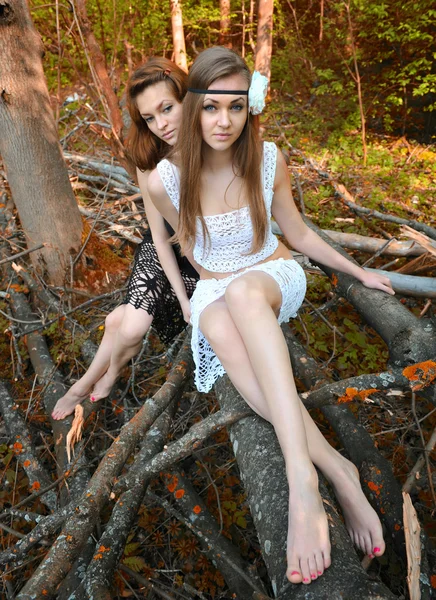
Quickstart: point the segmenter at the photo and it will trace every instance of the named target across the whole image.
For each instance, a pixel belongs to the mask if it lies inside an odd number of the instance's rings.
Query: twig
[[[436,507],[436,499],[435,492],[432,479],[432,473],[424,437],[422,430],[416,411],[416,396],[414,391],[412,391],[411,402],[411,407],[413,416],[417,425],[421,440],[423,449],[423,456],[425,461],[427,472],[428,477],[428,481],[432,496],[434,506]]]
[[[433,431],[431,436],[425,447],[423,454],[420,456],[409,474],[406,481],[403,486],[402,490],[405,492],[410,493],[415,486],[419,479],[419,475],[421,470],[426,461],[428,465],[428,458],[433,450],[436,444],[436,427]]]
[[[44,329],[48,327],[52,324],[63,318],[88,306],[102,299],[111,297],[117,294],[121,293],[127,289],[127,285],[123,287],[118,289],[95,297],[75,307],[68,311],[58,315],[57,317],[50,320],[44,323],[38,327],[28,330],[27,328],[23,335],[27,335],[34,332]],[[37,322],[41,323],[41,320],[33,322]]]
[[[176,517],[180,521],[208,546],[210,549],[216,541],[197,527],[188,519],[183,516],[180,512],[173,508],[169,502],[149,491],[147,493],[147,497],[164,508],[170,514]],[[220,549],[221,558],[256,592],[263,592],[242,569],[238,566]]]
[[[43,243],[32,248],[21,252],[4,259],[0,260],[0,265],[10,262],[14,260],[22,257],[30,253],[40,249],[46,246],[46,245],[47,244]]]

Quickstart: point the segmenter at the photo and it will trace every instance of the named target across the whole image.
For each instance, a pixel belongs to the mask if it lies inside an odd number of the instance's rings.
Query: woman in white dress
[[[259,142],[257,114],[263,109],[265,79],[256,72],[252,79],[246,63],[235,52],[217,46],[201,53],[192,66],[188,80],[188,91],[183,104],[182,126],[175,151],[170,160],[162,160],[149,176],[148,189],[152,200],[162,215],[173,227],[183,251],[200,265],[200,280],[191,299],[192,347],[196,367],[195,378],[198,391],[208,391],[219,376],[226,372],[242,396],[255,411],[273,424],[284,455],[290,494],[287,554],[287,576],[292,583],[308,583],[320,576],[330,564],[330,546],[327,520],[318,488],[316,465],[330,481],[342,506],[349,532],[355,544],[369,556],[382,555],[385,549],[380,521],[363,494],[355,467],[327,443],[298,397],[288,352],[280,325],[295,315],[304,298],[306,287],[304,271],[292,258],[289,250],[270,232],[269,219],[272,214],[292,247],[317,261],[354,276],[366,286],[393,294],[389,279],[366,272],[340,255],[305,225],[293,201],[286,163],[274,144]]]

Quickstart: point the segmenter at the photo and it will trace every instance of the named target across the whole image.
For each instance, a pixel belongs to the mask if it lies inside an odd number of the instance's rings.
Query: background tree
[[[171,12],[171,18],[173,38],[174,54],[174,60],[178,66],[180,66],[184,71],[188,71],[184,31],[183,26],[182,4],[180,0],[170,0]]]
[[[61,153],[41,60],[43,49],[40,38],[33,26],[25,0],[1,0],[0,5],[0,153],[7,171],[8,181],[29,246],[44,244],[44,248],[32,253],[32,260],[39,270],[47,274],[50,281],[56,284],[63,283],[66,270],[70,265],[70,257],[78,252],[81,242],[82,222]]]
[[[258,16],[257,37],[255,57],[255,69],[265,76],[270,80],[271,74],[272,39],[273,17],[274,4],[273,0],[259,0],[258,9]]]
[[[220,0],[220,25],[219,44],[227,47],[232,49],[232,43],[230,35],[231,21],[230,15],[231,13],[231,4],[230,0]]]

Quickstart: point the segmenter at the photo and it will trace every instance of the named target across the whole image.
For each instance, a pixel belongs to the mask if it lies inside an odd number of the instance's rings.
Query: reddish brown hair
[[[190,248],[194,242],[196,230],[196,218],[200,217],[205,239],[210,239],[201,209],[200,194],[201,169],[203,161],[202,150],[201,112],[203,108],[204,94],[188,93],[183,103],[183,114],[181,128],[174,152],[178,154],[178,160],[181,170],[181,185],[178,239],[183,247]],[[266,210],[263,195],[260,170],[262,155],[262,149],[259,137],[259,118],[249,113],[246,124],[239,138],[234,144],[233,161],[236,175],[243,178],[250,208],[254,236],[251,252],[258,252],[264,243],[268,227]],[[223,47],[213,47],[202,52],[192,65],[188,78],[188,88],[207,90],[212,83],[218,79],[240,73],[247,80],[247,90],[251,82],[251,74],[246,63],[236,52]]]
[[[132,121],[126,139],[126,146],[129,159],[141,170],[151,170],[168,152],[171,147],[153,134],[139,112],[136,100],[137,96],[147,88],[163,81],[167,84],[175,99],[178,103],[182,103],[187,90],[187,74],[174,63],[163,57],[153,57],[136,69],[128,81],[126,94],[127,100],[127,107]]]

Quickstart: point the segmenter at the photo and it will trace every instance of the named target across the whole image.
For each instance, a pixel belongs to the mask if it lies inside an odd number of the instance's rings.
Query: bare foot
[[[74,412],[76,405],[84,401],[89,396],[89,389],[85,390],[81,386],[81,382],[79,381],[72,386],[66,394],[57,401],[52,413],[52,418],[55,420],[61,420]]]
[[[112,376],[108,370],[97,382],[94,387],[91,394],[91,402],[95,402],[107,397],[110,393],[117,380],[117,376]]]
[[[287,576],[290,582],[308,584],[319,577],[331,565],[328,523],[318,488],[318,478],[313,467],[300,477],[293,477],[290,486],[290,498],[287,549]]]
[[[335,492],[337,498],[342,508],[348,532],[355,545],[363,552],[371,557],[376,556],[380,556],[384,553],[385,545],[383,537],[382,528],[378,515],[369,503],[362,490],[357,469],[354,464],[341,456],[340,458],[342,463],[337,475],[334,480],[330,480]]]

